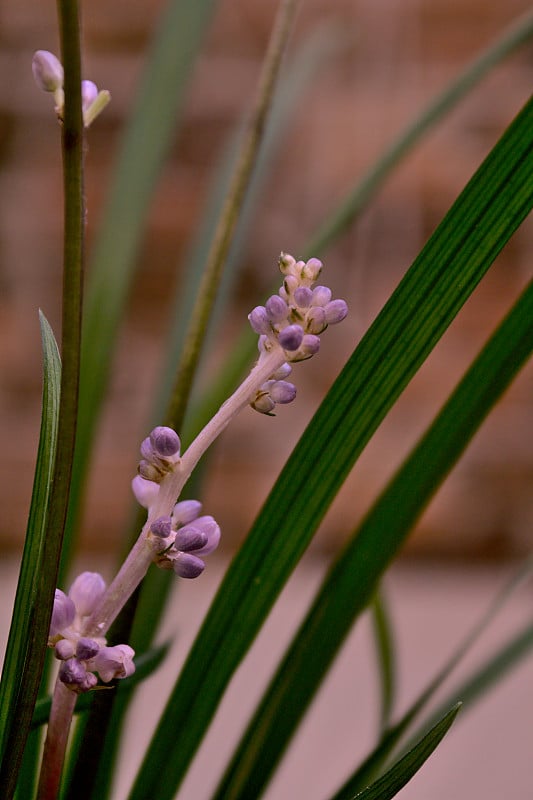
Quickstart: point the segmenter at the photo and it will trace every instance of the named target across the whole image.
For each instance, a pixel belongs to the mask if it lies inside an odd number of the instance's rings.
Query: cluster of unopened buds
[[[291,403],[296,395],[296,387],[286,379],[292,371],[290,363],[308,359],[318,352],[320,345],[320,335],[329,325],[339,323],[347,316],[347,303],[341,299],[332,300],[332,293],[328,287],[319,285],[311,288],[320,275],[323,266],[320,260],[312,258],[307,261],[296,261],[291,255],[281,254],[279,261],[280,270],[285,277],[277,294],[271,296],[264,305],[255,307],[248,317],[252,328],[259,336],[260,359],[279,347],[284,351],[286,360],[257,391],[250,404],[255,410],[270,415],[277,404]]]
[[[32,71],[37,86],[44,91],[52,93],[55,106],[55,111],[59,119],[63,120],[64,102],[64,93],[63,89],[64,75],[63,66],[54,54],[45,50],[35,51],[32,62]],[[89,80],[82,80],[81,85],[82,109],[84,126],[88,127],[110,101],[110,93],[106,90],[99,91],[95,83]]]
[[[155,564],[164,569],[171,569],[182,578],[196,578],[203,572],[205,565],[202,558],[215,550],[220,540],[220,528],[212,516],[201,515],[202,505],[198,500],[185,500],[175,504],[171,514],[157,517],[150,525],[149,534],[153,543]],[[141,458],[138,467],[138,475],[132,480],[132,489],[139,503],[149,509],[154,503],[159,493],[160,485],[165,476],[172,472],[180,460],[180,440],[175,431],[169,427],[159,426],[142,442],[140,450]]]
[[[85,572],[77,577],[70,588],[68,595],[56,588],[48,645],[54,648],[56,658],[60,660],[59,680],[74,692],[81,693],[93,689],[99,681],[94,673],[98,672],[102,681],[106,683],[114,679],[127,677],[135,671],[133,660],[134,652],[132,648],[124,644],[108,647],[104,637],[88,637],[84,635],[84,626],[107,587],[104,580],[99,573]]]

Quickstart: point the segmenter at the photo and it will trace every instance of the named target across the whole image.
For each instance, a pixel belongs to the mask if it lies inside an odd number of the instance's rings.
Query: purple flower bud
[[[179,455],[180,449],[180,440],[176,432],[171,428],[164,426],[158,426],[152,430],[149,438],[154,452],[161,457],[166,458],[173,456]]]
[[[39,50],[34,53],[32,64],[32,70],[35,81],[38,87],[43,90],[49,92],[54,92],[58,89],[62,88],[64,75],[63,68],[57,57],[48,51],[43,50]]]
[[[75,618],[76,610],[73,600],[60,590],[56,588],[55,593],[49,635],[51,639],[60,633],[66,628],[71,625]]]
[[[146,480],[157,483],[162,479],[162,471],[153,463],[143,458],[138,465],[138,471],[140,476]]]
[[[133,662],[135,651],[127,645],[123,644],[110,647],[102,647],[91,663],[91,668],[97,670],[103,682],[108,682],[116,678],[125,678],[135,672],[135,666]]]
[[[167,538],[170,534],[172,529],[171,522],[171,518],[167,516],[163,516],[158,518],[152,523],[150,527],[151,533],[155,536],[162,538]]]
[[[191,499],[178,502],[174,507],[172,514],[172,523],[175,528],[188,524],[197,518],[201,512],[202,508],[201,502]]]
[[[285,327],[280,333],[278,339],[281,346],[285,351],[292,352],[298,350],[302,342],[304,336],[304,332],[301,326],[296,324]]]
[[[326,320],[329,324],[335,324],[340,322],[347,316],[348,310],[346,302],[341,299],[337,299],[330,302],[325,306]]]
[[[289,274],[292,269],[296,263],[294,257],[288,254],[282,253],[281,254],[278,262],[280,271],[284,274]]]
[[[247,317],[254,332],[258,334],[266,334],[270,332],[271,328],[265,307],[261,306],[256,306]]]
[[[56,658],[60,660],[66,660],[71,658],[74,656],[76,648],[73,642],[67,639],[60,639],[56,644],[54,649]]]
[[[194,522],[194,527],[204,533],[207,538],[207,542],[200,548],[194,551],[196,556],[207,556],[217,548],[221,537],[221,529],[217,523],[211,515],[205,515],[197,518]]]
[[[272,377],[275,381],[284,379],[290,375],[292,371],[292,367],[286,362],[274,373],[273,373]]]
[[[324,306],[330,302],[332,294],[330,289],[325,286],[316,286],[312,291],[312,295],[311,306]]]
[[[303,339],[300,349],[307,357],[314,355],[319,351],[320,343],[320,339],[318,336],[310,334],[306,334]]]
[[[74,603],[77,613],[81,616],[86,616],[91,614],[106,589],[106,584],[103,578],[99,573],[86,571],[80,574],[75,580],[69,590],[69,597]]]
[[[140,447],[140,451],[141,457],[145,460],[149,462],[154,458],[154,454],[150,439],[150,437],[146,437],[142,442]]]
[[[302,270],[302,278],[306,278],[312,281],[316,281],[320,274],[322,270],[323,266],[322,262],[316,258],[310,258],[306,263]]]
[[[301,308],[307,308],[310,304],[312,299],[313,293],[310,288],[304,286],[300,286],[295,290],[294,295],[294,299],[297,305]]]
[[[199,550],[207,544],[208,540],[207,534],[192,525],[189,525],[179,530],[175,538],[174,547],[176,550],[186,552]]]
[[[296,396],[296,388],[292,383],[282,380],[275,382],[270,391],[270,394],[273,400],[277,404],[287,404],[293,401]]]
[[[68,686],[75,687],[79,689],[83,689],[88,674],[86,667],[75,658],[71,658],[61,663],[59,670],[59,680]]]
[[[306,315],[306,332],[312,334],[319,334],[323,332],[327,326],[326,315],[325,309],[321,307],[312,307]]]
[[[82,107],[85,112],[89,108],[96,98],[98,94],[98,89],[95,83],[89,80],[83,80],[81,83]]]
[[[175,573],[183,578],[192,579],[197,577],[202,573],[205,568],[205,563],[198,557],[189,553],[182,553],[180,552],[175,560],[173,560],[172,565]]]
[[[93,658],[100,651],[100,645],[95,640],[85,637],[81,637],[78,641],[76,648],[76,658],[81,661],[85,661]]]
[[[273,323],[279,323],[287,318],[289,310],[286,302],[278,295],[273,295],[266,300],[265,309],[269,320]]]
[[[159,492],[159,485],[152,481],[146,479],[139,475],[138,475],[133,478],[131,485],[134,495],[138,503],[145,508],[149,508],[155,501]]]

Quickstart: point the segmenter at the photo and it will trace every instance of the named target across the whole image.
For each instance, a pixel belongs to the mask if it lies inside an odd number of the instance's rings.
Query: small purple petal
[[[311,356],[316,354],[319,350],[320,344],[320,339],[318,336],[310,334],[306,334],[303,338],[300,350],[307,356]]]
[[[272,323],[279,323],[287,318],[289,310],[286,302],[278,295],[271,295],[266,302],[265,307],[268,318]],[[260,332],[266,332],[265,330]]]
[[[330,301],[325,307],[326,319],[329,324],[335,324],[340,322],[347,316],[348,310],[346,302],[341,299]]]
[[[159,492],[159,485],[152,481],[145,479],[142,476],[138,475],[133,478],[131,485],[134,495],[138,503],[145,508],[149,508],[155,501]]]
[[[288,326],[281,331],[278,338],[279,343],[284,350],[291,352],[298,350],[304,337],[304,332],[301,326],[296,324]]]
[[[315,281],[319,276],[322,270],[323,266],[322,262],[316,258],[310,258],[306,263],[302,271],[302,277]]]
[[[330,302],[332,294],[331,290],[325,286],[316,286],[312,291],[312,295],[311,306],[324,306]]]
[[[49,92],[55,91],[63,86],[63,68],[57,57],[48,51],[43,50],[39,50],[34,53],[32,64],[32,70],[35,82],[40,89]]]
[[[82,107],[85,112],[92,104],[96,98],[98,94],[98,89],[95,83],[89,80],[83,80],[81,84]]]
[[[76,658],[81,661],[85,661],[95,657],[100,649],[100,645],[93,639],[85,637],[81,637],[78,641],[76,648]]]
[[[135,653],[133,649],[126,644],[109,647],[102,647],[92,662],[92,668],[97,670],[102,680],[106,682],[116,678],[125,678],[135,672],[135,667],[133,660]]]
[[[60,681],[69,686],[75,686],[81,688],[84,686],[87,676],[87,668],[75,658],[71,658],[61,663],[58,674]]]
[[[310,305],[312,298],[313,294],[310,288],[304,286],[300,286],[294,293],[294,299],[297,305],[301,308],[306,308]]]
[[[174,506],[172,514],[172,522],[175,528],[185,525],[191,522],[200,515],[202,508],[201,502],[193,499],[181,501]]]
[[[207,542],[202,548],[195,551],[195,555],[204,557],[214,551],[218,546],[221,536],[221,529],[212,516],[206,515],[197,519],[194,524],[196,528],[200,529],[207,537]]]
[[[162,538],[166,538],[170,535],[172,528],[171,522],[171,518],[167,516],[163,516],[158,518],[151,524],[150,529],[151,533],[155,536]]]
[[[60,590],[56,588],[55,594],[49,634],[50,638],[52,638],[60,633],[66,628],[71,625],[75,618],[76,610],[73,600]]]
[[[154,454],[151,442],[150,437],[146,437],[142,442],[140,447],[140,451],[141,457],[145,460],[150,462],[154,458]]]
[[[60,660],[66,660],[73,657],[76,649],[74,643],[67,639],[60,639],[56,644],[54,649],[56,658]]]
[[[327,326],[326,315],[325,309],[321,307],[312,307],[306,315],[306,332],[312,334],[319,334],[323,332]]]
[[[77,613],[81,616],[86,616],[91,614],[106,589],[106,584],[103,578],[99,573],[93,572],[82,572],[75,580],[69,590],[69,597],[74,603]]]
[[[177,558],[173,560],[172,565],[176,574],[183,578],[192,579],[197,577],[202,573],[205,568],[204,562],[196,556],[188,553],[180,553]]]
[[[282,380],[275,382],[270,391],[270,395],[276,404],[287,404],[293,401],[296,396],[296,388],[292,383]]]
[[[296,289],[300,286],[300,282],[296,276],[292,275],[287,275],[283,283],[283,288],[286,294],[287,298],[292,297]],[[280,296],[284,299],[282,294],[280,288]]]
[[[290,375],[292,371],[291,365],[286,362],[274,373],[273,373],[272,377],[275,381],[284,379]]]
[[[171,428],[166,426],[158,426],[151,431],[149,438],[154,452],[161,457],[166,458],[173,456],[179,455],[180,449],[180,440],[177,433]]]
[[[260,334],[266,334],[271,331],[270,323],[264,306],[257,306],[249,313],[248,318],[250,324],[255,333]]]
[[[192,525],[190,525],[179,530],[175,538],[174,545],[175,550],[186,552],[199,550],[207,544],[208,540],[207,534]]]

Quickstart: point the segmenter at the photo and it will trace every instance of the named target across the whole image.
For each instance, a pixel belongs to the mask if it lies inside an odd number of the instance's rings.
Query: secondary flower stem
[[[136,542],[116,576],[109,586],[91,615],[85,630],[86,636],[104,636],[126,603],[146,574],[154,555],[152,544],[148,536],[152,522],[162,516],[170,516],[181,491],[201,457],[234,417],[249,403],[255,392],[286,360],[286,353],[277,346],[272,352],[262,355],[247,377],[193,441],[173,471],[166,476],[161,483],[157,499],[150,509],[147,520]]]
[[[62,770],[72,718],[77,698],[77,694],[69,689],[57,678],[54,690],[50,715],[44,749],[41,772],[38,789],[37,800],[54,800],[58,795]]]

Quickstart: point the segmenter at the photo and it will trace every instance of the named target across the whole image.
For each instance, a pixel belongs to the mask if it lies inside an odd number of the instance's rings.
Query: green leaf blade
[[[452,725],[460,708],[460,704],[457,704],[401,759],[374,783],[355,795],[350,792],[335,795],[335,800],[390,800],[403,788],[420,769],[442,740]]]
[[[533,105],[531,101],[518,116],[450,211],[354,353],[291,456],[244,545],[223,582],[178,681],[131,794],[131,800],[141,800],[147,790],[155,800],[171,800],[230,679],[352,465],[387,412],[453,318],[532,205],[530,187],[533,176],[532,133]],[[185,733],[170,751],[176,727]],[[166,751],[166,764],[161,772],[160,754]]]
[[[43,390],[40,434],[32,495],[24,548],[12,620],[3,668],[0,689],[0,735],[3,771],[7,782],[18,767],[33,711],[26,699],[31,697],[35,679],[28,657],[31,640],[44,632],[34,631],[35,607],[39,588],[36,578],[42,571],[43,551],[56,450],[60,399],[61,366],[58,349],[51,328],[41,312],[40,319],[43,354]]]

